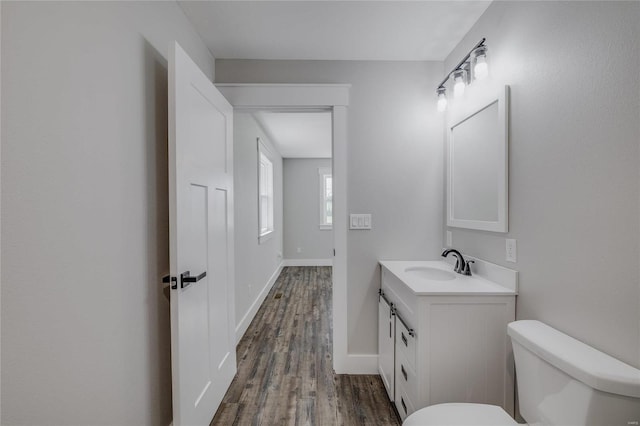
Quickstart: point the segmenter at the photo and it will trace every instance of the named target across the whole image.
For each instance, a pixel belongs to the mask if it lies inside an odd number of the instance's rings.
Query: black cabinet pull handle
[[[409,413],[407,413],[407,408],[405,403],[402,397],[401,398],[401,403],[405,413],[405,415]]]
[[[192,276],[190,275],[190,271],[185,271],[185,272],[181,274],[181,288],[185,288],[187,287],[192,283],[193,283],[197,282],[203,278],[207,275],[206,271],[205,271],[200,274],[196,276]]]
[[[401,363],[401,372],[406,382],[407,380],[408,382],[408,376],[406,370],[405,370],[403,365]]]
[[[401,338],[404,344],[408,347],[408,341],[406,337],[402,331],[401,334]]]

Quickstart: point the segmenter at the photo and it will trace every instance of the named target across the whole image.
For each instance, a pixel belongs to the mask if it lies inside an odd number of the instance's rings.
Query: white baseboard
[[[240,341],[267,295],[275,283],[281,272],[284,265],[282,261],[263,288],[236,327],[235,331],[236,335],[236,345]]]
[[[332,259],[283,259],[283,266],[332,266],[333,262]]]
[[[349,354],[339,362],[339,366],[335,365],[337,374],[373,375],[379,374],[378,371],[378,354]]]

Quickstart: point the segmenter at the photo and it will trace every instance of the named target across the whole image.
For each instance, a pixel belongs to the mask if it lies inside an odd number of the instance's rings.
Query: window
[[[274,230],[274,204],[273,163],[270,157],[270,153],[258,137],[258,157],[259,161],[258,180],[258,198],[259,226],[259,242],[261,243],[269,238]]]
[[[332,229],[332,174],[330,168],[318,168],[319,175],[320,215],[320,229],[328,230]]]

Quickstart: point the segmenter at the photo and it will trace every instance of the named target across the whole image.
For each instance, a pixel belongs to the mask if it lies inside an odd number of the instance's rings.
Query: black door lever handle
[[[190,275],[190,271],[186,271],[181,274],[181,288],[185,288],[187,287],[192,283],[193,283],[197,282],[203,278],[207,275],[206,271],[205,271],[200,274],[196,276],[192,276]]]

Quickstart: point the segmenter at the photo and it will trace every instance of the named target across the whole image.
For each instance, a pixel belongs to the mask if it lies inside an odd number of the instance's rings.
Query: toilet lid
[[[416,411],[406,418],[402,426],[469,426],[473,425],[510,426],[519,424],[505,412],[502,408],[492,405],[464,403],[449,403],[430,406]]]

